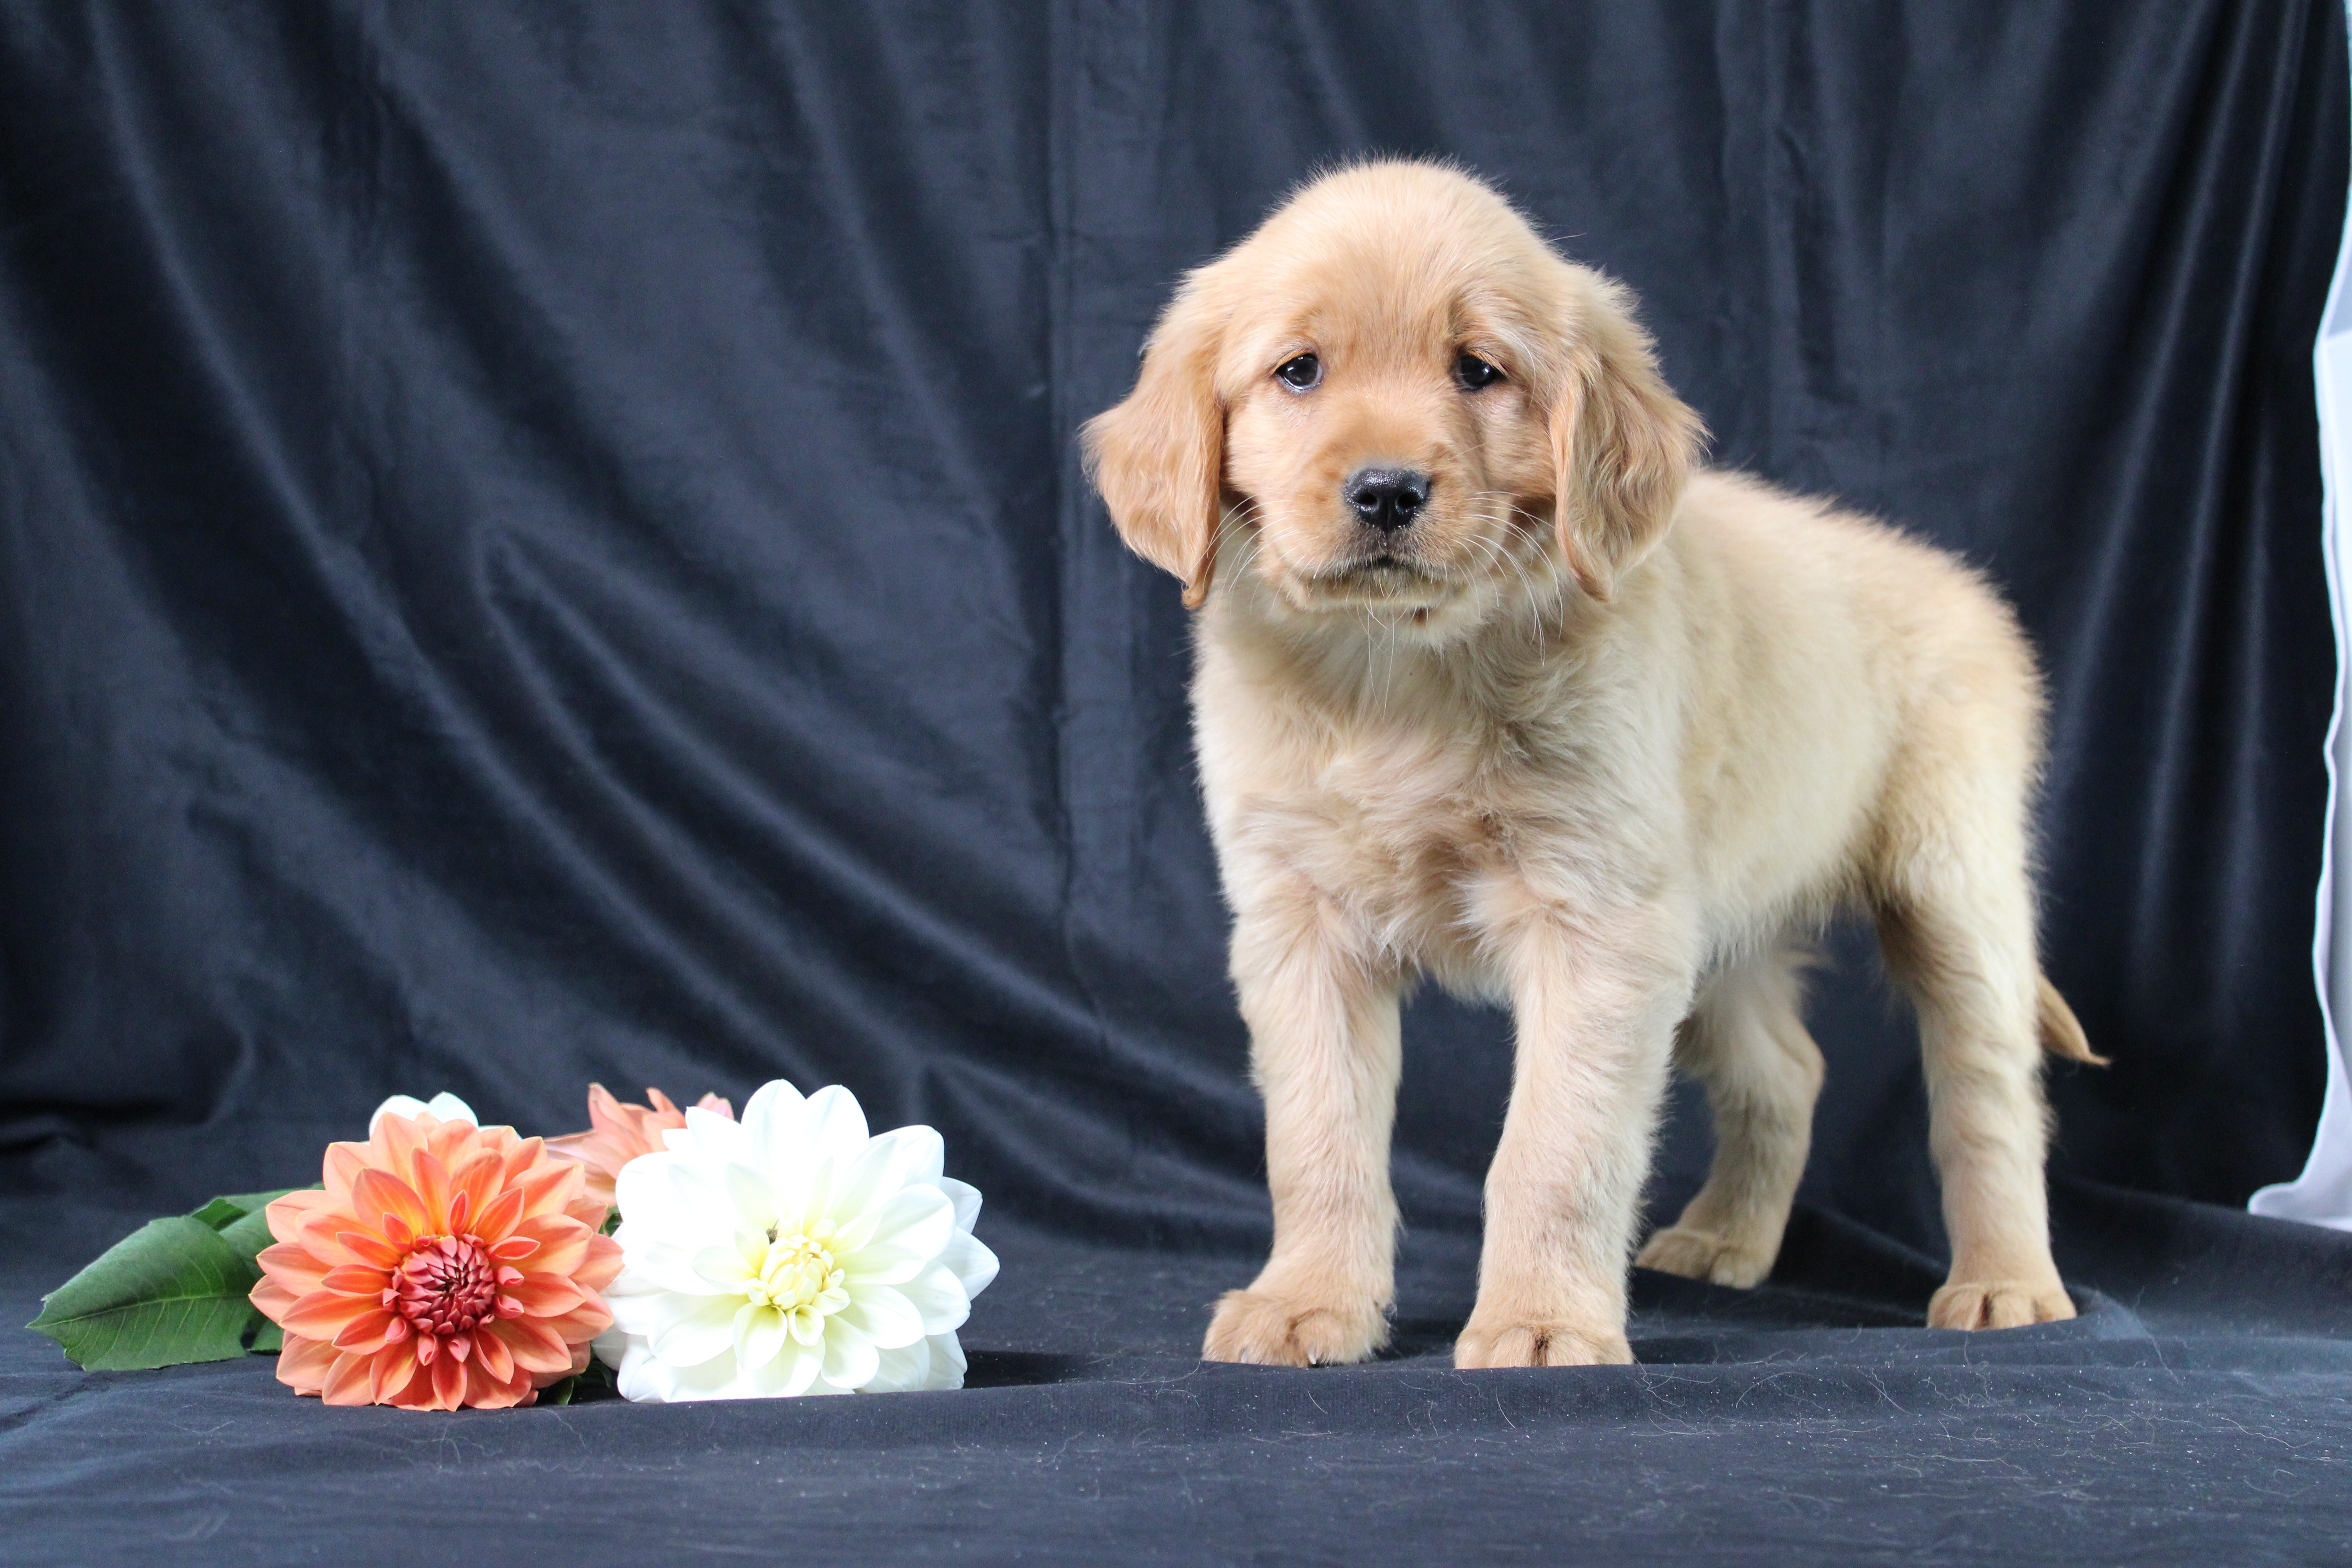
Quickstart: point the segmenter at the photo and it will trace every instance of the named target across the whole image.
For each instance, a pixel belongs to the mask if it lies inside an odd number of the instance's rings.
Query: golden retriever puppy
[[[1706,1185],[1637,1261],[1691,1278],[1750,1287],[1771,1268],[1805,1160],[1822,1058],[1799,1016],[1804,939],[1841,905],[1867,908],[1918,1014],[1953,1266],[1928,1310],[1935,1326],[1989,1329],[2073,1316],[2048,1246],[2039,1050],[2095,1059],[2038,963],[2027,815],[2041,749],[2042,700],[2033,657],[2004,604],[1962,563],[1884,527],[1696,463],[1702,425],[1663,383],[1625,289],[1556,255],[1490,187],[1444,166],[1381,161],[1316,181],[1232,250],[1186,277],[1152,334],[1133,394],[1084,430],[1091,475],[1129,544],[1182,580],[1197,618],[1192,704],[1208,814],[1234,921],[1231,966],[1265,1106],[1275,1244],[1262,1273],[1218,1305],[1203,1352],[1213,1360],[1298,1364],[1357,1362],[1383,1343],[1398,1218],[1387,1167],[1400,1062],[1400,991],[1423,977],[1516,1011],[1516,1084],[1488,1180],[1477,1304],[1454,1350],[1462,1367],[1624,1363],[1628,1258],[1670,1062],[1706,1086],[1717,1142]]]

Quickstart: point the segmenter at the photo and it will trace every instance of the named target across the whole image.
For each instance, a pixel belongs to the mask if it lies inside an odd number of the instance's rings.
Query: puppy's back
[[[1845,896],[1866,876],[1869,845],[1890,796],[1927,750],[1948,761],[1956,747],[2012,773],[2032,772],[2040,740],[2040,689],[2030,651],[2009,609],[1983,580],[1955,557],[1885,526],[1734,473],[1696,474],[1658,560],[1653,592],[1677,628],[1669,657],[1685,690],[1685,783],[1698,866],[1720,909],[1793,912]]]

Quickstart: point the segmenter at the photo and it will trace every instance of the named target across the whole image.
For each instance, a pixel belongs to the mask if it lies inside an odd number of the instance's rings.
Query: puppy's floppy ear
[[[1566,371],[1550,409],[1549,430],[1556,484],[1556,531],[1568,564],[1585,593],[1599,602],[1611,599],[1618,581],[1654,547],[1667,528],[1705,433],[1696,414],[1674,395],[1658,373],[1650,339],[1633,318],[1629,291],[1596,274],[1576,268],[1576,320],[1570,326]]]
[[[1124,402],[1087,423],[1081,433],[1087,470],[1125,541],[1137,553],[1186,583],[1182,602],[1191,609],[1204,603],[1213,572],[1216,531],[1221,519],[1225,415],[1213,385],[1223,312],[1214,307],[1199,274],[1187,280],[1163,314],[1146,347],[1137,385]]]

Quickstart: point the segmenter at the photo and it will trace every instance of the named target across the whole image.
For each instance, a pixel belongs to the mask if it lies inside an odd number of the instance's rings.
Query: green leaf
[[[277,1355],[283,1351],[283,1331],[281,1326],[259,1313],[257,1310],[253,1313],[256,1326],[254,1336],[249,1347],[249,1353]]]
[[[151,1221],[45,1298],[42,1312],[26,1326],[57,1340],[70,1361],[89,1370],[130,1370],[235,1358],[246,1353],[244,1338],[256,1311],[247,1299],[258,1272],[235,1245],[202,1218],[181,1216]],[[211,1213],[221,1199],[198,1213]]]
[[[224,1230],[244,1218],[261,1215],[269,1204],[297,1189],[285,1189],[277,1191],[216,1196],[191,1214],[190,1217],[202,1221],[216,1230]]]
[[[254,1269],[257,1279],[258,1268],[256,1260],[260,1251],[275,1244],[276,1238],[269,1229],[264,1211],[257,1209],[220,1228],[217,1234],[228,1244],[244,1264]]]
[[[188,1215],[217,1231],[244,1216],[249,1212],[232,1198],[215,1197]]]

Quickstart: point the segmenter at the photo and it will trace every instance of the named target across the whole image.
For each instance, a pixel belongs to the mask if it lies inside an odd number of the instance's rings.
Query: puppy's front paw
[[[1720,1235],[1675,1226],[1657,1232],[1635,1258],[1635,1266],[1716,1284],[1746,1289],[1760,1284],[1769,1274],[1774,1256]]]
[[[1931,1299],[1927,1320],[1931,1328],[1970,1330],[2008,1328],[2074,1319],[2076,1311],[2064,1288],[2054,1279],[2042,1281],[2028,1280],[1954,1281],[1938,1289]]]
[[[1633,1357],[1622,1331],[1562,1322],[1483,1324],[1475,1315],[1457,1341],[1454,1352],[1456,1368],[1562,1366],[1633,1363]]]
[[[1354,1363],[1369,1359],[1386,1340],[1386,1318],[1378,1304],[1369,1300],[1345,1304],[1292,1300],[1274,1293],[1253,1289],[1230,1291],[1219,1301],[1202,1352],[1204,1360],[1266,1365],[1312,1366]]]

